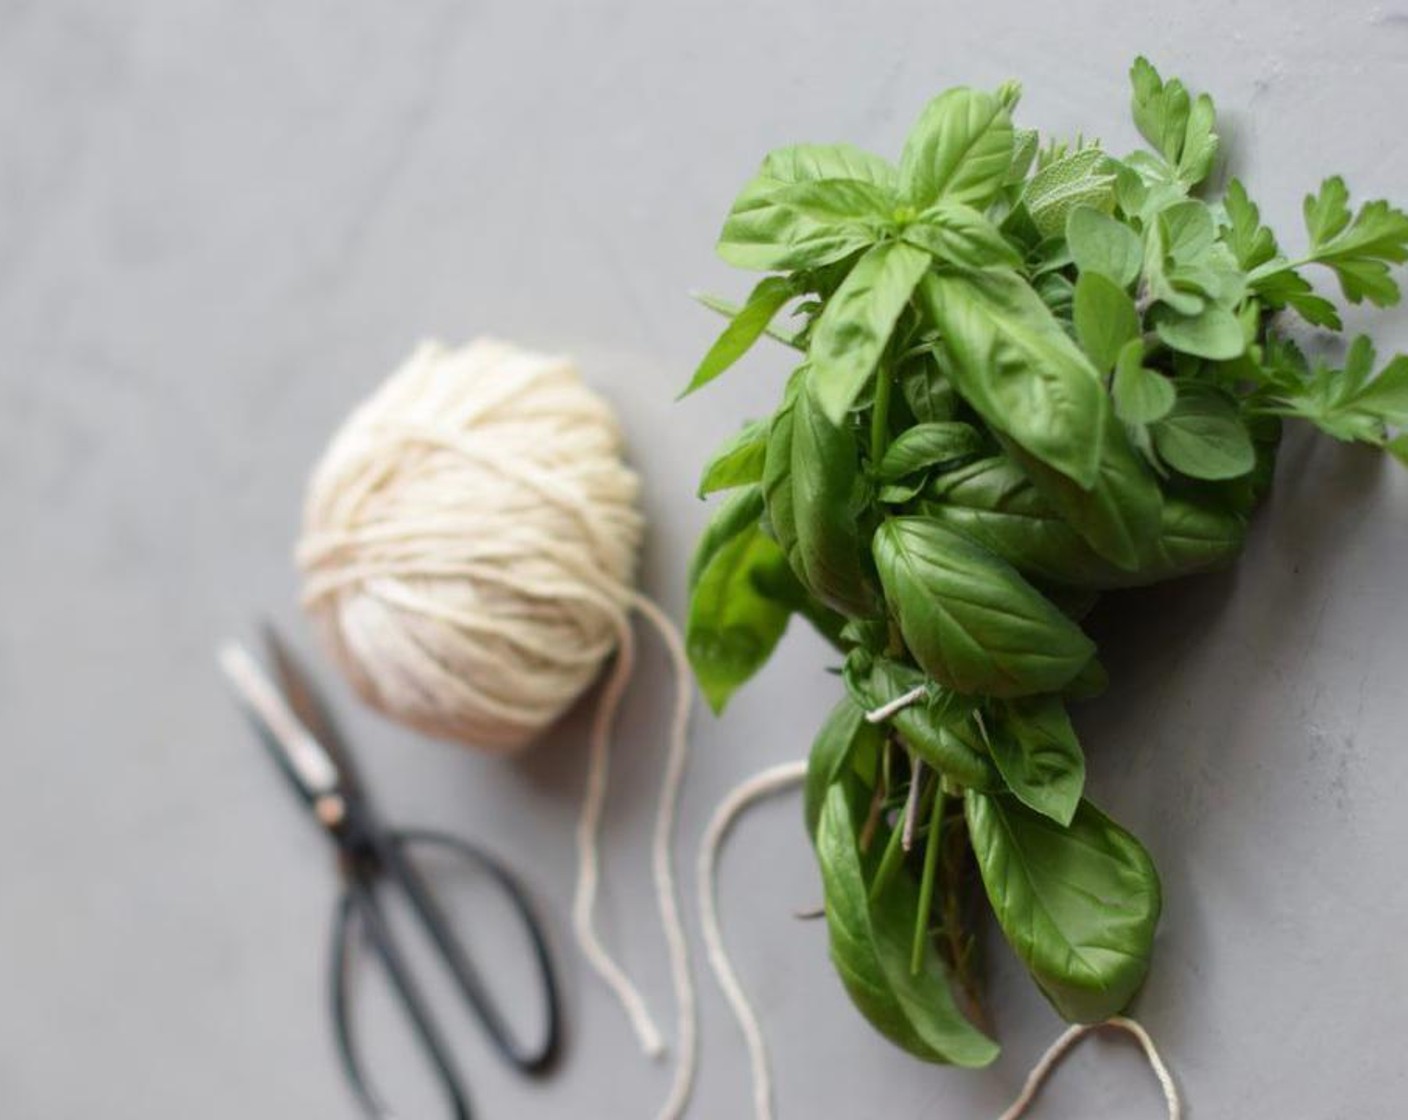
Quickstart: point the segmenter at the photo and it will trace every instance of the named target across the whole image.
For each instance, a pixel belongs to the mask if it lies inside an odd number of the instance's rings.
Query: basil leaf
[[[760,169],[760,176],[787,185],[822,180],[847,179],[867,182],[891,190],[897,183],[896,169],[885,160],[848,144],[817,145],[802,144],[782,148],[769,153]]]
[[[716,450],[702,472],[698,493],[701,498],[711,493],[757,482],[762,479],[768,436],[768,424],[764,421],[751,421]]]
[[[688,570],[687,585],[691,592],[698,583],[703,572],[721,548],[758,521],[764,507],[763,497],[760,487],[754,485],[729,496],[716,508],[699,539]]]
[[[951,465],[978,454],[983,446],[980,433],[970,425],[953,421],[940,421],[918,424],[901,433],[891,444],[877,469],[877,476],[884,481],[896,481],[910,474],[933,467]]]
[[[1100,451],[1095,480],[1089,487],[1080,486],[1013,444],[1006,448],[1057,512],[1101,555],[1126,571],[1137,571],[1146,558],[1147,549],[1157,535],[1163,500],[1154,476],[1133,449],[1106,396],[1102,392],[1098,409],[1088,420],[1097,428]]]
[[[1235,404],[1219,392],[1203,385],[1183,385],[1173,407],[1166,417],[1150,427],[1152,439],[1160,458],[1173,469],[1192,478],[1211,480],[1236,478],[1252,471],[1256,461],[1255,449]]]
[[[956,202],[941,202],[927,209],[901,231],[901,239],[930,253],[942,261],[967,268],[1018,267],[1022,263],[1019,253],[992,223],[974,208]]]
[[[728,324],[702,360],[681,396],[686,396],[719,376],[740,359],[767,330],[780,309],[797,294],[793,281],[786,277],[768,276],[755,286],[744,305]]]
[[[920,305],[941,335],[948,371],[956,389],[988,424],[1084,488],[1093,485],[1100,469],[1102,429],[1091,422],[1109,408],[1098,374],[1029,285],[1014,273],[1000,270],[965,273],[944,270],[926,275],[917,288]]]
[[[725,222],[717,248],[720,256],[734,267],[767,271],[785,271],[814,268],[838,261],[876,240],[894,208],[883,189],[861,180],[829,179],[788,184],[761,176],[744,188]]]
[[[1085,763],[1080,745],[1060,697],[1047,695],[1005,703],[990,735],[989,744],[992,759],[1014,796],[1028,807],[1064,827],[1071,823],[1081,799],[1085,777]]]
[[[929,766],[966,787],[990,790],[1002,788],[1002,781],[970,724],[974,706],[971,700],[928,682],[932,695],[897,711],[889,720],[911,750]],[[918,671],[886,658],[876,658],[865,685],[871,707],[878,707],[904,694],[927,680]]]
[[[887,520],[875,534],[873,548],[880,579],[908,646],[921,667],[938,682],[959,692],[1009,697],[1059,690],[1080,671],[1095,649],[1079,628],[1025,581],[1009,564],[946,526],[926,518],[908,517]]]
[[[874,612],[874,590],[862,567],[858,515],[865,498],[859,460],[859,449],[849,428],[832,423],[823,413],[808,384],[797,395],[791,433],[791,487],[795,521],[795,544],[788,549],[788,559],[806,587],[827,605],[848,616],[866,615]],[[813,380],[817,370],[808,370],[807,381]]]
[[[1023,806],[1010,795],[989,795],[970,790],[964,798],[971,838],[987,894],[1004,934],[1062,1018],[1075,1022],[1098,1023],[1123,1010],[1141,985],[1147,970],[1161,907],[1159,879],[1150,858],[1139,842],[1084,799],[1067,828]]]
[[[1123,289],[1133,283],[1139,276],[1143,256],[1141,239],[1128,225],[1089,205],[1078,205],[1071,209],[1067,219],[1065,233],[1072,257],[1081,273],[1093,272],[1102,275]]]
[[[733,319],[743,310],[742,306],[717,296],[702,292],[691,293],[696,301],[706,308],[728,319]],[[798,332],[780,329],[770,324],[764,329],[763,334],[795,350],[805,350],[805,345],[800,341]]]
[[[1077,340],[1098,371],[1105,373],[1114,369],[1121,350],[1126,343],[1139,339],[1140,317],[1130,296],[1114,282],[1098,272],[1081,272],[1075,286],[1073,304],[1073,319]]]
[[[778,545],[755,523],[723,544],[703,568],[692,591],[686,630],[686,650],[703,693],[714,712],[721,712],[734,691],[765,663],[786,628],[790,611],[760,591],[758,582],[772,571],[786,569],[787,560]]]
[[[929,267],[930,258],[925,252],[900,242],[888,242],[875,246],[863,255],[828,301],[812,335],[809,354],[813,366],[808,382],[826,417],[835,425],[842,422],[882,357],[899,316],[907,304],[917,282]]]
[[[918,974],[910,973],[912,925],[919,900],[918,888],[908,873],[897,873],[875,901],[870,899],[857,842],[857,832],[844,790],[834,783],[824,802],[815,844],[823,883],[832,960],[852,1001],[864,1017],[889,1040],[923,1060],[967,1067],[984,1067],[997,1057],[999,1047],[965,1019],[954,1001],[945,966],[931,942],[925,945]]]
[[[1235,314],[1221,306],[1210,304],[1190,316],[1160,309],[1153,323],[1159,338],[1169,347],[1182,353],[1210,359],[1228,361],[1238,357],[1245,351],[1247,342],[1243,327]]]
[[[1141,339],[1132,339],[1121,349],[1116,362],[1111,394],[1116,414],[1126,424],[1147,424],[1165,417],[1174,405],[1176,391],[1170,379],[1143,366],[1143,344]]]
[[[955,412],[955,395],[951,384],[938,368],[932,354],[927,353],[905,363],[899,378],[901,394],[917,421],[924,423],[952,420]]]
[[[815,838],[822,809],[829,788],[838,781],[857,755],[866,756],[879,753],[885,739],[884,728],[866,721],[864,712],[849,695],[844,695],[831,711],[816,737],[809,754],[807,771],[804,783],[804,817],[808,835]]]
[[[899,181],[901,195],[915,208],[925,208],[942,199],[981,208],[998,195],[1012,161],[1014,136],[1009,113],[994,94],[960,87],[941,94],[927,105],[907,138],[900,164]]]

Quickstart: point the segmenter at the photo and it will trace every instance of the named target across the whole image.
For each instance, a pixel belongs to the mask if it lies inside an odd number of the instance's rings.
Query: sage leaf
[[[973,1068],[989,1065],[998,1054],[998,1047],[961,1014],[952,994],[946,968],[932,944],[925,945],[918,974],[910,971],[912,922],[918,906],[918,887],[906,871],[895,875],[878,898],[871,900],[858,847],[857,831],[844,790],[834,783],[827,794],[816,835],[816,849],[823,885],[832,960],[854,1005],[877,1030],[897,1045],[923,1060]]]
[[[1067,828],[1023,805],[1010,795],[989,795],[969,790],[964,800],[972,843],[989,900],[1005,936],[1056,1010],[1069,1022],[1100,1022],[1124,1010],[1145,978],[1161,906],[1160,884],[1152,862],[1140,843],[1084,799]]]
[[[1070,215],[1077,207],[1086,206],[1106,213],[1113,209],[1115,197],[1115,174],[1110,170],[1112,163],[1101,149],[1088,146],[1049,163],[1029,181],[1023,195],[1024,206],[1033,224],[1042,236],[1054,236],[1064,233]]]
[[[908,303],[917,282],[930,265],[928,254],[905,243],[891,241],[875,246],[862,256],[827,303],[813,332],[809,353],[813,369],[807,380],[826,417],[834,424],[840,424],[879,363],[900,314]]]
[[[1073,305],[1073,319],[1077,340],[1098,371],[1105,373],[1114,369],[1121,350],[1128,342],[1139,339],[1140,319],[1132,299],[1118,284],[1098,272],[1081,272],[1075,286]]]
[[[1020,576],[1012,566],[945,525],[926,518],[904,517],[887,520],[874,535],[873,549],[881,582],[909,649],[927,674],[957,692],[1009,697],[1059,690],[1079,672],[1094,652],[1094,645],[1073,623]]]
[[[714,380],[739,360],[767,330],[782,307],[797,294],[794,283],[787,277],[769,276],[760,281],[754,288],[742,308],[733,317],[702,360],[681,396],[685,396]]]
[[[1013,131],[1009,113],[996,96],[987,92],[959,87],[946,92],[928,103],[908,137],[900,163],[899,178],[900,192],[911,205],[922,210],[941,199],[982,209],[1000,191],[1013,158]]]
[[[1235,478],[1247,474],[1255,467],[1256,455],[1250,436],[1233,402],[1215,389],[1199,385],[1182,386],[1173,407],[1167,416],[1150,427],[1153,443],[1161,459],[1173,469],[1191,478],[1214,480]]]

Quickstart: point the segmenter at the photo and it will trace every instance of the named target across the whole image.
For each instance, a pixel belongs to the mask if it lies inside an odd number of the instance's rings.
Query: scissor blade
[[[339,785],[338,769],[328,752],[301,721],[257,662],[243,646],[232,642],[219,651],[219,663],[228,680],[260,726],[269,742],[277,748],[286,764],[286,768],[310,799],[336,791]]]
[[[275,682],[299,721],[325,750],[338,771],[339,785],[344,793],[359,794],[361,787],[356,766],[337,725],[312,678],[303,665],[270,624],[263,625],[263,635],[273,669]]]

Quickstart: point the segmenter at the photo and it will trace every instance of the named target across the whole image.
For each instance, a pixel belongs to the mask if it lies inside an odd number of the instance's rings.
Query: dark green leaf
[[[1063,826],[1070,824],[1080,802],[1085,780],[1085,764],[1080,745],[1060,697],[1047,695],[1007,702],[1000,710],[1000,717],[990,731],[988,741],[992,758],[1010,790],[1026,806]]]
[[[804,785],[804,817],[808,835],[814,838],[829,787],[837,781],[850,765],[855,755],[878,752],[884,741],[883,728],[865,721],[863,710],[848,696],[843,696],[828,716],[812,745]]]
[[[686,650],[705,698],[716,712],[721,711],[734,691],[765,663],[787,626],[789,610],[761,593],[758,584],[773,569],[786,568],[786,559],[778,545],[754,524],[722,545],[703,568],[692,592],[686,632]]]
[[[974,273],[934,272],[924,277],[916,290],[923,310],[940,333],[955,388],[989,425],[1085,488],[1095,483],[1102,453],[1099,417],[1109,407],[1099,376],[1032,289],[1016,273],[994,270]]]
[[[1161,907],[1160,883],[1151,860],[1139,843],[1087,801],[1082,801],[1068,829],[1029,809],[1010,796],[969,792],[965,800],[972,842],[990,902],[1004,934],[1058,1012],[1069,1021],[1098,1023],[1123,1010],[1138,990],[1147,970]]]
[[[1097,370],[1103,373],[1113,369],[1123,347],[1129,342],[1138,339],[1140,332],[1140,318],[1133,301],[1124,289],[1100,272],[1081,272],[1075,286],[1073,308],[1073,322],[1080,345]]]
[[[972,701],[942,688],[911,668],[885,658],[876,658],[867,682],[870,707],[878,707],[904,694],[920,683],[929,685],[927,698],[900,709],[890,719],[903,740],[920,759],[942,774],[965,787],[989,790],[1001,788],[1001,780],[971,725]]]
[[[815,843],[823,882],[832,960],[854,1004],[870,1023],[892,1042],[921,1059],[970,1067],[987,1066],[996,1056],[999,1048],[965,1019],[955,1004],[946,968],[932,944],[925,947],[918,974],[910,974],[911,927],[919,900],[918,887],[907,873],[897,874],[877,899],[870,900],[857,842],[857,832],[844,791],[834,784],[827,795]]]
[[[1151,437],[1160,457],[1172,468],[1189,477],[1208,480],[1228,479],[1247,474],[1255,464],[1255,453],[1250,437],[1234,403],[1216,390],[1194,384],[1181,386],[1173,408],[1167,416],[1151,426]]]
[[[719,376],[742,357],[765,332],[778,312],[797,292],[789,277],[769,276],[760,281],[752,291],[742,309],[732,319],[706,354],[681,396],[691,393]]]
[[[873,247],[860,259],[827,303],[813,334],[809,352],[813,368],[808,380],[812,392],[832,424],[840,424],[877,366],[902,311],[908,303],[917,282],[929,267],[930,259],[927,253],[901,242],[887,242]]]
[[[922,209],[942,199],[981,208],[993,199],[1001,188],[1013,158],[1013,131],[1008,111],[994,94],[959,87],[945,92],[930,102],[909,134],[901,160],[899,178],[901,192],[912,206]]]
[[[1058,690],[1078,673],[1094,651],[1093,643],[1076,626],[1020,576],[1009,564],[946,526],[926,518],[908,517],[887,520],[875,534],[873,548],[881,581],[909,649],[924,670],[940,683],[959,692],[1008,697]]]
[[[980,453],[983,437],[970,425],[953,421],[940,421],[918,424],[901,433],[891,444],[877,470],[878,477],[885,481],[896,481],[918,471],[955,464]]]

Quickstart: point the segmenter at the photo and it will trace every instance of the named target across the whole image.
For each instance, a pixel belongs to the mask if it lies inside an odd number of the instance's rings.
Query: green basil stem
[[[948,802],[948,796],[941,787],[935,790],[926,843],[920,889],[919,901],[916,911],[910,966],[912,975],[918,975],[922,966],[940,847],[942,842],[943,822]]]
[[[870,452],[872,465],[878,465],[883,458],[888,446],[889,438],[889,408],[892,390],[892,381],[887,363],[882,361],[876,375],[876,388],[871,417]]]
[[[902,842],[903,828],[893,827],[889,836],[869,891],[869,900],[873,903],[879,898],[901,865],[906,854]]]

